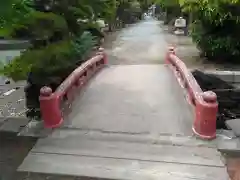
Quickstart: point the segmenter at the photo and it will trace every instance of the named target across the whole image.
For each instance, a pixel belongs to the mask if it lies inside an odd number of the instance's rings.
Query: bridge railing
[[[195,79],[182,60],[180,60],[176,55],[174,47],[170,47],[167,53],[166,58],[166,65],[167,63],[172,71],[173,69],[173,71],[177,78],[181,86],[185,88],[188,94],[189,101],[194,107],[194,111],[195,117],[194,122],[192,128],[194,133],[199,137],[203,139],[212,139],[216,137],[216,121],[218,109],[218,105],[217,98],[216,94],[214,92],[210,91],[203,92],[199,85]]]
[[[46,86],[41,88],[40,93],[40,98],[39,96],[41,115],[44,122],[44,126],[47,128],[55,128],[60,126],[63,122],[64,115],[66,114],[71,107],[71,103],[72,103],[76,94],[87,81],[100,69],[107,63],[107,59],[106,55],[103,50],[103,48],[100,48],[98,53],[93,57],[89,60],[82,64],[71,73],[60,85],[53,93],[51,88]]]

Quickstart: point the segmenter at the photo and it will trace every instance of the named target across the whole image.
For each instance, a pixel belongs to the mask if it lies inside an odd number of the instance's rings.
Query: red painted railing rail
[[[76,93],[93,75],[107,63],[107,57],[105,52],[103,48],[100,48],[98,53],[92,58],[81,65],[72,72],[60,85],[54,93],[50,87],[46,87],[41,88],[40,93],[40,98],[39,96],[41,115],[44,122],[44,126],[47,128],[54,128],[59,127],[63,122],[64,112],[64,104],[67,104],[69,109],[69,106],[72,102]]]
[[[211,91],[203,92],[199,85],[191,73],[186,66],[183,61],[182,61],[176,56],[175,51],[173,47],[170,47],[167,53],[166,58],[166,62],[173,71],[176,76],[183,87],[187,90],[190,101],[194,106],[195,108],[195,118],[192,129],[195,134],[199,137],[203,139],[212,139],[216,137],[216,121],[218,109],[218,106],[217,97],[215,93]]]

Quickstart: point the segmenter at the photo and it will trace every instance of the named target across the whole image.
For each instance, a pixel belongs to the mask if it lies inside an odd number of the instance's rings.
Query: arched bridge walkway
[[[186,101],[182,90],[172,72],[164,65],[115,65],[104,68],[98,75],[94,77],[81,94],[77,97],[72,106],[72,111],[68,117],[65,127],[80,129],[94,130],[117,133],[142,134],[161,134],[184,135],[191,135],[192,133],[191,127],[193,120],[193,115],[190,110],[190,108]]]
[[[215,144],[197,139],[192,136],[192,130],[193,122],[197,122],[195,126],[195,134],[205,132],[201,134],[203,138],[214,138],[216,134],[215,130],[207,127],[214,127],[214,117],[216,120],[216,110],[217,105],[215,96],[210,93],[203,93],[184,65],[174,54],[172,50],[166,54],[167,48],[163,32],[157,21],[153,20],[144,21],[122,30],[116,40],[118,47],[113,42],[112,49],[106,49],[110,62],[106,65],[106,53],[100,51],[95,58],[88,61],[72,73],[54,93],[48,88],[42,88],[40,99],[42,114],[46,127],[58,127],[46,137],[40,139],[25,159],[18,170],[25,179],[46,179],[57,180],[62,179],[66,180],[87,179],[138,180],[193,180],[227,180],[227,174],[219,152],[215,148]],[[193,103],[192,107],[186,101],[185,92]],[[123,36],[124,32],[130,36]]]

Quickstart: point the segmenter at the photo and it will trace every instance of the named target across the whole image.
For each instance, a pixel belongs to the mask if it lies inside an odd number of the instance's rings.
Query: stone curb
[[[28,49],[26,48],[30,47],[31,43],[30,45],[29,41],[13,40],[7,40],[1,41],[0,39],[0,50],[7,50],[22,49]]]
[[[17,135],[29,122],[31,120],[25,117],[0,117],[1,122],[0,127],[0,133],[3,132],[13,133]]]
[[[214,75],[218,77],[227,82],[234,83],[240,83],[240,71],[205,71],[205,73],[210,75]]]

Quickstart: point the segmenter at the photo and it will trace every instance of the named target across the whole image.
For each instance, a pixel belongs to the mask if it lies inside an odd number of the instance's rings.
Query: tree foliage
[[[1,1],[0,6],[3,15],[1,18],[1,29],[6,29],[10,37],[15,38],[29,39],[33,46],[25,52],[19,57],[14,60],[4,68],[4,74],[16,80],[26,78],[26,74],[31,71],[33,74],[41,70],[42,66],[37,63],[40,58],[42,63],[47,67],[44,72],[49,71],[47,74],[52,73],[54,76],[54,71],[48,65],[52,58],[56,57],[56,63],[59,59],[59,63],[54,64],[55,68],[66,67],[70,61],[64,61],[61,56],[65,57],[62,52],[68,51],[73,53],[66,42],[74,42],[77,47],[81,46],[82,42],[85,46],[91,48],[85,44],[92,44],[92,40],[88,38],[89,42],[85,41],[80,42],[73,40],[83,36],[84,31],[90,31],[92,35],[101,36],[100,30],[96,21],[100,17],[108,22],[112,22],[117,18],[124,21],[134,16],[136,17],[141,14],[141,6],[146,6],[151,2],[148,0],[143,1],[131,0],[10,0],[6,1]],[[43,54],[54,54],[53,56],[43,56]],[[62,51],[63,43],[66,46],[64,51]],[[30,62],[29,60],[31,56],[35,58]],[[77,51],[78,53],[84,54],[83,52]]]
[[[155,3],[161,6],[162,8],[166,13],[165,22],[166,24],[170,22],[171,22],[171,20],[175,18],[181,14],[181,10],[179,2],[179,0],[155,0]]]
[[[215,60],[233,61],[238,59],[240,56],[240,37],[239,33],[240,27],[240,0],[156,0],[155,2],[161,5],[167,12],[168,16],[174,11],[174,7],[179,7],[181,13],[186,13],[191,14],[191,17],[193,17],[192,32],[192,37],[201,51],[210,59]],[[174,12],[174,16],[176,17],[179,15]],[[171,20],[172,16],[167,20]]]
[[[43,84],[43,80],[41,77],[61,75],[55,71],[67,71],[65,67],[71,67],[70,69],[76,66],[76,61],[82,61],[83,55],[89,51],[94,45],[95,39],[91,35],[83,36],[86,30],[98,29],[97,24],[93,22],[98,16],[109,17],[111,13],[108,12],[109,5],[110,0],[105,1],[91,0],[77,0],[73,1],[65,0],[40,0],[36,1],[26,0],[11,0],[12,5],[7,4],[10,12],[16,9],[23,12],[22,16],[14,16],[19,12],[15,12],[15,15],[12,14],[14,20],[10,24],[2,23],[3,27],[8,28],[10,37],[28,39],[32,42],[32,47],[24,52],[23,52],[21,56],[16,58],[10,63],[4,67],[3,71],[5,75],[15,80],[27,79],[27,75],[30,71],[36,78],[38,75],[39,79],[35,83]],[[6,20],[10,17],[6,14],[7,15],[2,18]]]
[[[240,27],[240,0],[220,0],[216,1],[212,0],[181,0],[180,3],[184,11],[192,12],[194,16],[195,20],[192,27],[192,35],[193,39],[204,53],[208,58],[213,60],[236,61],[240,56],[240,37],[239,33]]]
[[[150,6],[154,3],[154,0],[138,0],[138,1],[140,4],[140,6],[142,10],[142,12],[147,11]]]
[[[28,108],[33,109],[40,107],[38,99],[41,86],[51,86],[53,90],[79,65],[86,60],[96,43],[103,35],[97,23],[99,18],[111,23],[117,19],[126,23],[132,23],[137,16],[139,18],[142,12],[142,6],[147,6],[148,2],[143,5],[136,0],[2,0],[0,3],[1,18],[0,19],[0,36],[15,38],[27,39],[31,41],[32,46],[16,58],[2,68],[0,72],[16,81],[19,80],[27,80],[29,86],[25,89],[26,95],[26,103]]]

